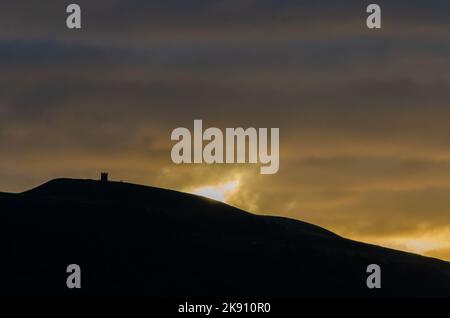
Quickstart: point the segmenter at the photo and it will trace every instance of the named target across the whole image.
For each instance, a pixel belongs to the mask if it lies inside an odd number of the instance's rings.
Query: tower
[[[101,177],[100,181],[103,183],[107,183],[108,181],[108,173],[104,172],[101,173]]]

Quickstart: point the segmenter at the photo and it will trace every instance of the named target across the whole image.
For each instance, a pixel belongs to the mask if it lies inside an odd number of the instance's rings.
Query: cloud
[[[450,260],[450,248],[446,248],[448,249],[439,249],[428,251],[425,255],[432,257],[438,258],[446,260]]]
[[[100,43],[111,45],[138,45],[145,43],[181,41],[229,41],[244,40],[263,41],[269,38],[281,40],[298,36],[343,36],[368,35],[364,25],[366,14],[365,7],[372,2],[366,1],[350,0],[338,2],[330,0],[316,1],[278,0],[192,0],[188,2],[180,0],[163,1],[159,0],[105,0],[95,1],[81,0],[77,2],[83,9],[83,29],[79,32],[70,32],[65,27],[65,8],[68,3],[45,0],[33,5],[27,2],[9,1],[2,5],[0,16],[0,36],[9,39],[51,39],[65,42]],[[448,21],[446,13],[450,8],[448,2],[442,0],[420,1],[399,0],[394,2],[385,0],[376,2],[382,6],[385,30],[389,36],[408,35],[412,31],[426,37],[437,34],[448,37]]]

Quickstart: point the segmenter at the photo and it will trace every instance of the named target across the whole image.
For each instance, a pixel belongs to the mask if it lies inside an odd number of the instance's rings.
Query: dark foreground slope
[[[0,194],[0,296],[191,296],[441,296],[450,297],[450,263],[347,240],[321,228],[305,223],[284,218],[256,216],[226,205],[191,195],[168,190],[114,182],[104,183],[88,180],[57,179],[23,194]],[[66,289],[66,266],[73,263],[80,264],[82,271],[82,289],[75,291]],[[382,289],[369,291],[366,286],[366,266],[373,262],[382,267]]]

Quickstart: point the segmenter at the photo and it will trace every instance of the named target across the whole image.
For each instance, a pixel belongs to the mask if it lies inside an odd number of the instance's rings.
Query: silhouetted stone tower
[[[108,181],[108,173],[103,172],[101,173],[101,177],[100,181],[103,183],[107,183]]]

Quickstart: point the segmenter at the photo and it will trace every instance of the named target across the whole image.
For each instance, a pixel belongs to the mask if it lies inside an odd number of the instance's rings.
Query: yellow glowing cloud
[[[416,233],[412,235],[380,237],[356,237],[357,240],[378,244],[383,246],[407,251],[411,252],[440,258],[450,260],[449,254],[450,248],[450,242],[448,239],[450,236],[450,227],[444,227],[443,229],[437,230],[426,231],[422,234]]]
[[[201,187],[193,190],[191,193],[202,196],[222,202],[226,202],[227,198],[231,195],[236,192],[239,186],[239,180],[235,180],[230,182],[222,184],[210,186]]]

